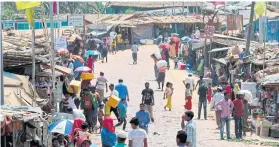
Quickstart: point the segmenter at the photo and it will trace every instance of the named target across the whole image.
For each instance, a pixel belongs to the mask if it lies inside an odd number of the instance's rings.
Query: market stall
[[[1,132],[1,147],[11,146],[15,147],[22,146],[30,146],[30,142],[33,140],[34,141],[38,141],[41,145],[48,146],[47,137],[48,139],[47,126],[43,125],[48,123],[46,121],[44,118],[43,112],[41,108],[39,107],[17,106],[6,105],[2,105],[0,108]]]
[[[256,127],[256,131],[258,135],[267,137],[271,137],[278,138],[279,136],[278,112],[279,100],[278,96],[279,88],[279,82],[278,74],[274,74],[276,75],[270,75],[265,77],[262,82],[262,88],[260,92],[259,98],[255,97],[252,101],[252,105],[251,103],[252,108],[251,112],[253,117],[251,119],[252,125],[254,121],[254,126]]]

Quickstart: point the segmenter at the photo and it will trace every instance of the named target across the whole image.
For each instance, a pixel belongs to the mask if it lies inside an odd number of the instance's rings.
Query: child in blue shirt
[[[121,126],[123,123],[123,129],[125,132],[127,122],[126,117],[127,107],[127,103],[126,99],[121,99],[121,103],[120,101],[118,107],[119,112],[120,122],[114,126],[116,127]]]

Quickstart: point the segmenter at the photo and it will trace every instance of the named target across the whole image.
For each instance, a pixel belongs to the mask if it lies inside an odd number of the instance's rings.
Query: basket
[[[120,101],[120,98],[119,98],[115,96],[111,96],[108,101],[107,104],[112,107],[115,108],[117,107]]]
[[[92,73],[82,73],[81,75],[81,79],[84,80],[92,80],[94,78],[94,74]]]

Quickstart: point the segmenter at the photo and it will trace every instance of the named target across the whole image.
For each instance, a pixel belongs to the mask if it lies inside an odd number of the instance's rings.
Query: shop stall
[[[20,147],[30,146],[30,142],[33,141],[38,141],[40,145],[48,146],[48,137],[47,126],[48,126],[46,121],[44,118],[43,112],[41,108],[39,107],[17,106],[6,105],[2,105],[0,108],[1,131],[1,147],[5,147],[10,146],[15,147],[22,146]]]

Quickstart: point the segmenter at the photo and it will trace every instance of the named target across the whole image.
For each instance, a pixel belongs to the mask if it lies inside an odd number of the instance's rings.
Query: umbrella
[[[96,55],[98,55],[102,54],[98,51],[90,50],[86,52],[86,56],[89,57],[87,56],[94,55],[92,56]]]
[[[167,43],[163,43],[159,45],[159,48],[163,48],[166,49],[164,48],[169,49],[170,47],[171,46]]]
[[[248,103],[251,103],[253,98],[252,93],[248,90],[241,90],[238,92],[243,93],[244,93],[244,99],[248,101]]]
[[[84,59],[80,56],[78,55],[71,55],[71,57],[72,59],[77,60],[77,58],[80,62],[85,63]]]
[[[69,50],[67,49],[59,49],[57,52],[60,54],[64,55],[65,54],[69,53]]]
[[[176,43],[180,41],[181,40],[177,37],[171,37],[171,41],[177,42]]]
[[[75,117],[76,118],[81,118],[85,120],[86,119],[85,116],[81,110],[77,109],[73,109],[73,114]]]
[[[71,130],[72,130],[73,122],[74,121],[68,120],[61,120],[57,121],[53,123],[48,126],[48,131],[52,133],[58,133],[66,135],[70,134]]]
[[[95,42],[93,43],[100,44],[98,43],[103,43],[103,41],[97,38],[95,38],[91,39]]]
[[[191,38],[190,43],[198,43],[202,41],[197,39],[196,39],[192,39]]]
[[[189,42],[193,39],[189,38],[191,37],[185,36],[181,38],[182,42]]]
[[[88,68],[90,67],[84,66],[82,66],[77,68],[73,71],[78,72],[88,72],[92,70],[93,69]]]

